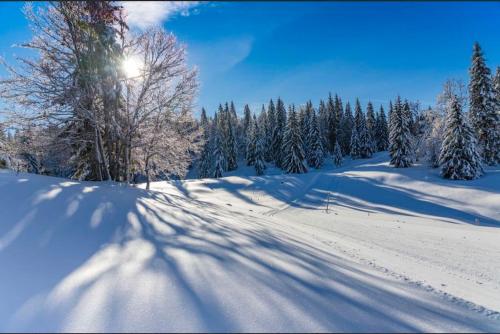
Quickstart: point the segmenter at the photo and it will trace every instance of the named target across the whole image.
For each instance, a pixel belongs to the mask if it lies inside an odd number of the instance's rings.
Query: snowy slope
[[[500,172],[491,170],[485,178],[470,182],[447,182],[425,168],[398,170],[386,166],[386,156],[382,153],[373,159],[353,162],[337,170],[328,165],[324,171],[297,176],[281,175],[275,170],[269,176],[231,176],[217,180],[195,180],[154,183],[152,192],[113,184],[72,182],[62,179],[0,171],[0,331],[134,331],[500,331],[499,303],[500,273],[500,238],[499,230]]]

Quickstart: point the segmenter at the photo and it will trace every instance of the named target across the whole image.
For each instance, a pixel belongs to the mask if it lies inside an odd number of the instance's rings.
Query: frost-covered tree
[[[228,110],[227,103],[223,114],[224,116],[222,119],[224,123],[223,130],[225,135],[223,145],[227,166],[226,164],[227,171],[231,171],[237,169],[237,145],[235,135],[234,124],[235,116],[234,105],[231,101],[231,106]]]
[[[343,162],[343,158],[340,146],[338,142],[337,143],[336,141],[335,146],[332,156],[333,160],[333,162],[337,167],[341,166]]]
[[[286,122],[287,118],[285,106],[282,100],[278,98],[276,106],[276,125],[273,131],[272,140],[272,144],[271,142],[275,164],[278,168],[283,168],[283,154],[282,150],[283,144],[283,138],[286,126]],[[298,127],[298,121],[296,122]]]
[[[383,151],[387,150],[389,143],[389,137],[388,126],[383,106],[380,106],[380,110],[378,114],[377,115],[376,123],[375,138],[377,149],[379,151]]]
[[[258,123],[256,123],[257,125],[255,128],[255,154],[254,165],[256,172],[257,175],[263,175],[264,173],[265,168],[266,168],[264,160],[264,150],[265,152],[264,143],[264,137],[265,133],[263,128],[259,127]]]
[[[396,167],[401,168],[412,166],[413,160],[412,143],[411,134],[409,126],[409,115],[405,112],[404,107],[399,96],[398,96],[394,105],[391,113],[389,141],[389,151],[391,159],[390,163]]]
[[[496,162],[500,164],[500,149],[498,146],[500,146],[499,140],[500,132],[500,119],[499,121],[500,113],[500,67],[498,67],[497,66],[495,75],[493,81],[493,88],[494,106],[496,114],[496,142],[498,143],[496,152]]]
[[[328,152],[333,152],[335,143],[337,139],[337,132],[338,124],[336,106],[334,99],[330,93],[328,98],[327,105],[327,112],[328,116],[327,123],[327,134],[326,132],[327,140],[327,146],[325,147]],[[337,99],[337,96],[334,97]]]
[[[257,132],[258,124],[255,116],[254,114],[253,119],[250,123],[248,133],[247,143],[246,156],[246,162],[248,166],[250,166],[254,164],[256,159],[256,152]]]
[[[324,159],[324,150],[322,145],[320,136],[318,119],[314,110],[311,110],[311,119],[309,123],[309,128],[307,140],[307,161],[309,166],[318,169],[323,165]]]
[[[212,170],[213,170],[213,174],[211,175],[215,178],[219,178],[222,177],[225,170],[225,167],[226,163],[224,154],[223,149],[223,145],[221,137],[219,131],[215,131],[214,133],[213,150],[213,160],[214,164]]]
[[[207,123],[206,128],[207,128],[206,132],[207,134],[201,154],[198,167],[198,178],[204,178],[211,177],[213,174],[212,168],[214,163],[213,158],[213,154],[214,142],[216,127],[212,124]]]
[[[359,152],[357,146],[354,155],[352,154],[353,146],[353,142],[351,137],[351,155],[353,159],[360,158],[367,158],[371,157],[372,153],[372,140],[370,137],[366,124],[366,120],[361,108],[359,100],[360,99],[356,99],[355,112],[354,124],[353,128],[356,128],[356,138],[354,138],[354,144],[359,145]]]
[[[320,99],[318,110],[318,115],[317,115],[320,126],[320,129],[319,127],[323,147],[327,147],[328,143],[328,112],[327,107],[324,101]]]
[[[493,165],[497,163],[500,147],[500,135],[498,129],[499,115],[495,108],[490,75],[491,75],[490,69],[486,65],[483,53],[477,41],[473,48],[472,64],[469,70],[470,79],[469,86],[469,117],[481,150],[481,155],[485,164]]]
[[[339,143],[341,147],[343,154],[346,155],[350,154],[352,132],[354,121],[352,114],[351,109],[349,102],[347,102],[345,107],[345,111],[340,124],[339,131]]]
[[[351,132],[351,133],[350,154],[352,159],[357,159],[362,158],[362,153],[360,140],[358,132],[356,127],[354,125]]]
[[[206,138],[208,138],[209,134],[209,123],[206,112],[205,108],[202,108],[201,112],[200,121],[200,125],[203,130],[204,136]]]
[[[475,179],[481,176],[483,172],[481,164],[481,158],[476,149],[476,144],[473,132],[461,110],[461,106],[457,98],[453,97],[450,103],[449,109],[446,117],[445,134],[443,144],[441,150],[439,159],[441,170],[441,175],[445,178],[463,180],[468,180]]]
[[[286,173],[304,173],[308,171],[304,163],[305,156],[303,148],[303,144],[301,136],[300,129],[296,113],[293,107],[290,107],[286,129],[283,140],[283,145],[282,149],[283,153],[283,159],[282,164],[283,168]]]
[[[174,36],[157,27],[140,33],[132,32],[125,34],[126,27],[120,7],[109,1],[80,1],[76,2],[56,2],[34,9],[28,5],[26,13],[33,29],[33,40],[23,45],[39,54],[33,59],[21,59],[21,67],[7,66],[12,76],[0,82],[0,95],[12,103],[22,107],[11,117],[21,122],[36,120],[36,127],[41,130],[51,127],[54,137],[46,139],[60,146],[57,151],[63,156],[70,152],[70,158],[60,161],[71,170],[71,177],[83,180],[104,180],[129,181],[132,173],[140,173],[154,177],[173,173],[179,175],[190,165],[195,142],[202,143],[201,139],[192,141],[194,132],[193,119],[191,115],[192,100],[196,91],[196,73],[187,67],[184,47],[178,44]],[[183,126],[190,130],[185,133]]]
[[[376,121],[375,114],[373,106],[371,102],[368,102],[366,112],[366,129],[367,127],[368,137],[370,138],[369,142],[371,150],[372,153],[377,151],[376,138]]]
[[[276,109],[273,100],[271,99],[268,105],[267,114],[267,125],[265,131],[265,159],[268,163],[275,160],[273,140],[274,131],[276,127]]]

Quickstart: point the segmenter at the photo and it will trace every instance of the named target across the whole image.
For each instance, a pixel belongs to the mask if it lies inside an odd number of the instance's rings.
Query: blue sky
[[[211,115],[221,101],[233,100],[240,112],[245,103],[249,103],[253,111],[258,112],[261,104],[280,95],[286,103],[300,104],[310,99],[316,104],[330,92],[337,93],[346,101],[359,97],[364,106],[370,100],[376,104],[385,104],[397,94],[409,99],[421,101],[424,105],[433,104],[443,82],[448,78],[460,78],[466,82],[473,41],[478,40],[485,51],[488,64],[493,70],[500,62],[500,2],[248,2],[218,2],[212,3],[169,4],[160,11],[157,3],[153,9],[141,3],[141,12],[137,17],[162,24],[187,45],[190,64],[199,66],[200,84],[196,113],[203,105]],[[10,47],[29,38],[30,34],[20,9],[23,3],[4,3],[0,4],[0,54],[9,58],[13,52],[21,52]]]

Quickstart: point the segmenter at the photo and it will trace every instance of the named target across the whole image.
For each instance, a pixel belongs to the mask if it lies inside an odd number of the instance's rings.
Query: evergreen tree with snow
[[[330,92],[327,102],[327,116],[328,114],[327,123],[327,130],[326,132],[327,142],[326,151],[333,152],[334,147],[337,136],[337,121],[335,107],[335,102]]]
[[[246,162],[248,166],[254,165],[255,161],[256,147],[257,135],[256,130],[258,126],[256,116],[255,118],[255,114],[253,117],[253,121],[250,123],[249,128],[247,141],[246,158]]]
[[[206,132],[206,136],[204,145],[202,150],[198,167],[198,174],[199,178],[206,178],[212,176],[213,152],[214,141],[214,137],[216,129],[214,125],[210,125],[207,119]]]
[[[311,110],[311,119],[309,123],[309,128],[307,140],[307,154],[306,154],[308,165],[311,167],[318,169],[322,167],[324,160],[324,150],[322,145],[320,136],[318,119],[314,110]]]
[[[206,138],[208,138],[209,134],[209,122],[207,117],[205,108],[202,108],[201,112],[200,121],[200,125],[203,130],[205,139]]]
[[[354,119],[352,115],[350,104],[351,103],[347,102],[345,107],[345,111],[340,124],[339,133],[339,142],[344,156],[350,154],[351,141],[353,125],[354,123]]]
[[[272,142],[273,158],[274,156],[275,165],[280,168],[283,168],[283,152],[282,152],[284,132],[285,132],[287,118],[285,106],[282,100],[278,98],[276,106],[276,125],[273,131]],[[296,118],[297,125],[298,127],[298,122]]]
[[[358,134],[357,127],[353,126],[351,133],[350,152],[351,158],[353,159],[357,159],[362,158],[362,153],[360,139]]]
[[[338,142],[336,142],[332,157],[333,158],[333,162],[337,167],[341,166],[343,162],[343,158],[340,146]]]
[[[328,112],[327,107],[324,101],[320,99],[318,110],[318,115],[317,115],[320,127],[319,129],[320,131],[321,139],[323,147],[327,147],[328,145]]]
[[[247,135],[247,132],[250,126],[252,119],[251,111],[248,105],[249,104],[245,104],[244,108],[243,125],[243,129],[244,135]]]
[[[490,70],[486,65],[483,53],[477,41],[473,48],[472,64],[469,70],[470,77],[469,88],[469,117],[482,153],[481,154],[484,162],[489,165],[495,165],[499,156],[500,144],[500,136],[498,128],[499,115],[495,108],[490,75]]]
[[[256,172],[257,175],[263,175],[264,173],[265,168],[266,168],[264,160],[264,150],[265,152],[264,143],[264,136],[265,134],[264,129],[258,126],[258,122],[255,128],[255,154],[254,165]]]
[[[398,96],[392,110],[390,123],[389,146],[389,151],[391,159],[390,164],[398,168],[410,167],[413,162],[413,154],[411,150],[412,146],[411,139],[411,134],[409,126],[409,122],[407,114],[405,113],[403,105],[399,96]]]
[[[238,165],[237,164],[237,145],[235,136],[234,132],[235,112],[234,105],[231,101],[231,107],[229,112],[225,111],[225,115],[224,119],[226,124],[225,125],[226,137],[225,135],[224,149],[226,156],[227,167],[227,171],[231,171],[237,169]]]
[[[283,157],[282,164],[283,168],[286,173],[304,173],[308,171],[304,163],[304,154],[303,145],[296,113],[293,107],[290,107],[286,129],[284,134],[282,152],[283,150]]]
[[[493,96],[494,100],[495,118],[496,127],[494,143],[495,142],[497,143],[496,148],[496,163],[500,163],[500,137],[499,139],[500,133],[500,67],[496,67],[496,73],[493,80]]]
[[[355,144],[359,144],[359,153],[357,150],[354,155],[351,153],[352,159],[361,158],[367,158],[371,157],[372,153],[372,140],[369,135],[364,114],[363,114],[361,106],[359,99],[356,99],[354,124],[353,128],[356,128],[356,133]],[[353,142],[351,137],[351,151],[353,148]]]
[[[215,178],[219,178],[223,176],[223,172],[225,171],[225,163],[226,165],[223,149],[223,144],[221,138],[221,137],[218,131],[215,131],[214,135],[213,154],[214,163],[213,170],[213,177]]]
[[[440,154],[439,161],[441,169],[441,175],[445,178],[456,180],[469,180],[478,178],[484,173],[481,164],[481,158],[476,149],[476,141],[473,132],[461,110],[461,106],[456,96],[451,99],[446,118],[445,135]]]
[[[376,139],[376,119],[374,110],[373,106],[371,102],[368,102],[366,112],[366,126],[367,130],[370,140],[371,151],[372,153],[377,151],[377,147],[375,137]]]
[[[389,143],[389,138],[388,125],[386,119],[385,112],[383,106],[380,106],[380,110],[378,114],[377,113],[375,136],[376,146],[378,151],[383,151],[387,150]]]
[[[276,111],[273,100],[271,99],[268,106],[267,113],[267,125],[265,131],[265,159],[268,163],[275,160],[273,143],[273,134],[276,127]]]

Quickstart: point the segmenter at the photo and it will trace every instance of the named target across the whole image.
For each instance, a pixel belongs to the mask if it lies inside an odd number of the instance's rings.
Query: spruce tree
[[[340,139],[339,141],[343,154],[346,155],[350,154],[351,141],[353,124],[354,124],[354,120],[352,115],[351,108],[349,102],[347,102],[346,105],[344,114],[342,118],[341,123],[339,134]]]
[[[446,118],[445,134],[441,149],[439,160],[441,171],[441,175],[445,178],[457,180],[468,180],[475,179],[481,176],[483,172],[481,164],[481,159],[476,149],[476,144],[473,132],[461,110],[461,106],[456,95],[451,99]]]
[[[469,70],[470,77],[469,88],[469,102],[470,108],[469,115],[477,140],[482,152],[482,156],[483,160],[486,164],[493,165],[497,163],[498,154],[500,143],[499,132],[498,128],[499,116],[495,108],[491,85],[490,70],[486,65],[483,53],[477,41],[473,48],[472,64]]]
[[[264,137],[265,133],[264,129],[258,126],[258,122],[255,128],[255,154],[254,165],[256,172],[257,175],[263,175],[264,173],[265,168],[266,168],[264,160]]]
[[[381,107],[380,105],[380,110],[378,114],[377,113],[376,128],[376,132],[375,139],[378,152],[379,151],[383,151],[387,150],[389,144],[389,140],[388,135],[389,137],[388,127],[386,119],[385,112],[382,105]]]
[[[360,158],[367,158],[371,157],[372,153],[372,146],[371,139],[368,132],[365,117],[362,111],[361,106],[359,99],[356,99],[354,124],[353,128],[356,128],[357,136],[357,140],[359,143],[359,151],[352,155],[353,159]],[[351,151],[353,146],[351,141]]]
[[[325,147],[329,152],[333,152],[336,139],[337,139],[337,118],[334,99],[333,100],[332,96],[330,92],[328,99],[327,106],[327,113],[328,117],[327,122],[327,134],[326,132],[327,140],[327,146]]]
[[[321,139],[323,147],[327,147],[328,145],[328,112],[327,107],[324,101],[320,99],[318,110],[318,119],[320,126],[319,130],[320,130]]]
[[[376,139],[376,120],[373,106],[371,102],[368,102],[367,108],[366,111],[366,126],[368,134],[370,139],[370,143],[371,151],[372,153],[377,151],[377,147],[375,137]]]
[[[324,159],[324,152],[323,147],[321,141],[319,130],[319,124],[314,110],[312,110],[311,115],[311,120],[309,123],[309,128],[307,140],[308,144],[307,145],[308,150],[307,153],[307,161],[309,166],[318,169],[323,165]]]
[[[206,178],[212,176],[212,158],[213,138],[212,138],[214,130],[212,129],[207,131],[207,135],[205,141],[202,151],[198,168],[198,174],[199,178]],[[209,126],[207,124],[207,129]]]
[[[286,173],[304,173],[308,171],[304,164],[304,156],[303,145],[296,113],[293,107],[290,107],[289,112],[287,126],[284,134],[282,152],[283,150],[283,157],[282,164],[283,168]]]
[[[273,134],[276,127],[276,110],[272,99],[271,99],[268,106],[267,113],[267,126],[265,130],[266,131],[265,144],[265,159],[268,163],[275,160],[273,142]]]
[[[273,131],[272,148],[273,146],[273,155],[276,167],[283,168],[283,163],[282,165],[283,158],[283,154],[282,150],[283,144],[283,138],[286,126],[286,121],[287,117],[286,114],[286,110],[283,101],[278,97],[276,108],[276,125]],[[297,124],[298,127],[298,121]]]
[[[362,153],[360,140],[357,129],[355,126],[352,128],[351,135],[350,150],[350,154],[352,159],[357,159],[362,158]]]
[[[225,169],[225,159],[223,149],[223,145],[221,137],[217,130],[214,134],[213,155],[214,162],[213,171],[213,177],[216,178],[222,177]]]
[[[408,119],[403,107],[400,97],[398,96],[392,109],[390,126],[389,145],[389,151],[391,159],[390,163],[398,168],[410,167],[413,162],[411,148],[411,136]]]
[[[200,125],[204,132],[205,139],[206,138],[207,138],[209,134],[209,130],[208,128],[209,124],[208,119],[206,114],[206,110],[202,107],[200,119]]]
[[[257,139],[256,130],[257,126],[257,121],[255,115],[253,117],[253,121],[250,122],[248,133],[247,141],[246,158],[246,162],[249,167],[255,163],[256,141]]]
[[[343,158],[340,146],[338,142],[336,142],[332,157],[334,165],[338,167],[342,165],[343,161]]]
[[[224,143],[225,147],[227,166],[227,170],[230,171],[237,169],[238,165],[237,164],[237,145],[235,136],[234,132],[233,112],[231,111],[227,113],[225,118],[226,122],[226,128],[225,126],[226,134],[226,142]],[[235,110],[234,109],[234,105],[231,101],[231,109]]]
[[[500,133],[500,90],[500,67],[497,67],[495,76],[493,82],[493,90],[494,106],[496,118],[495,120],[496,126],[496,135],[495,142],[497,143],[496,148],[496,163],[500,163],[500,137],[499,139]]]

